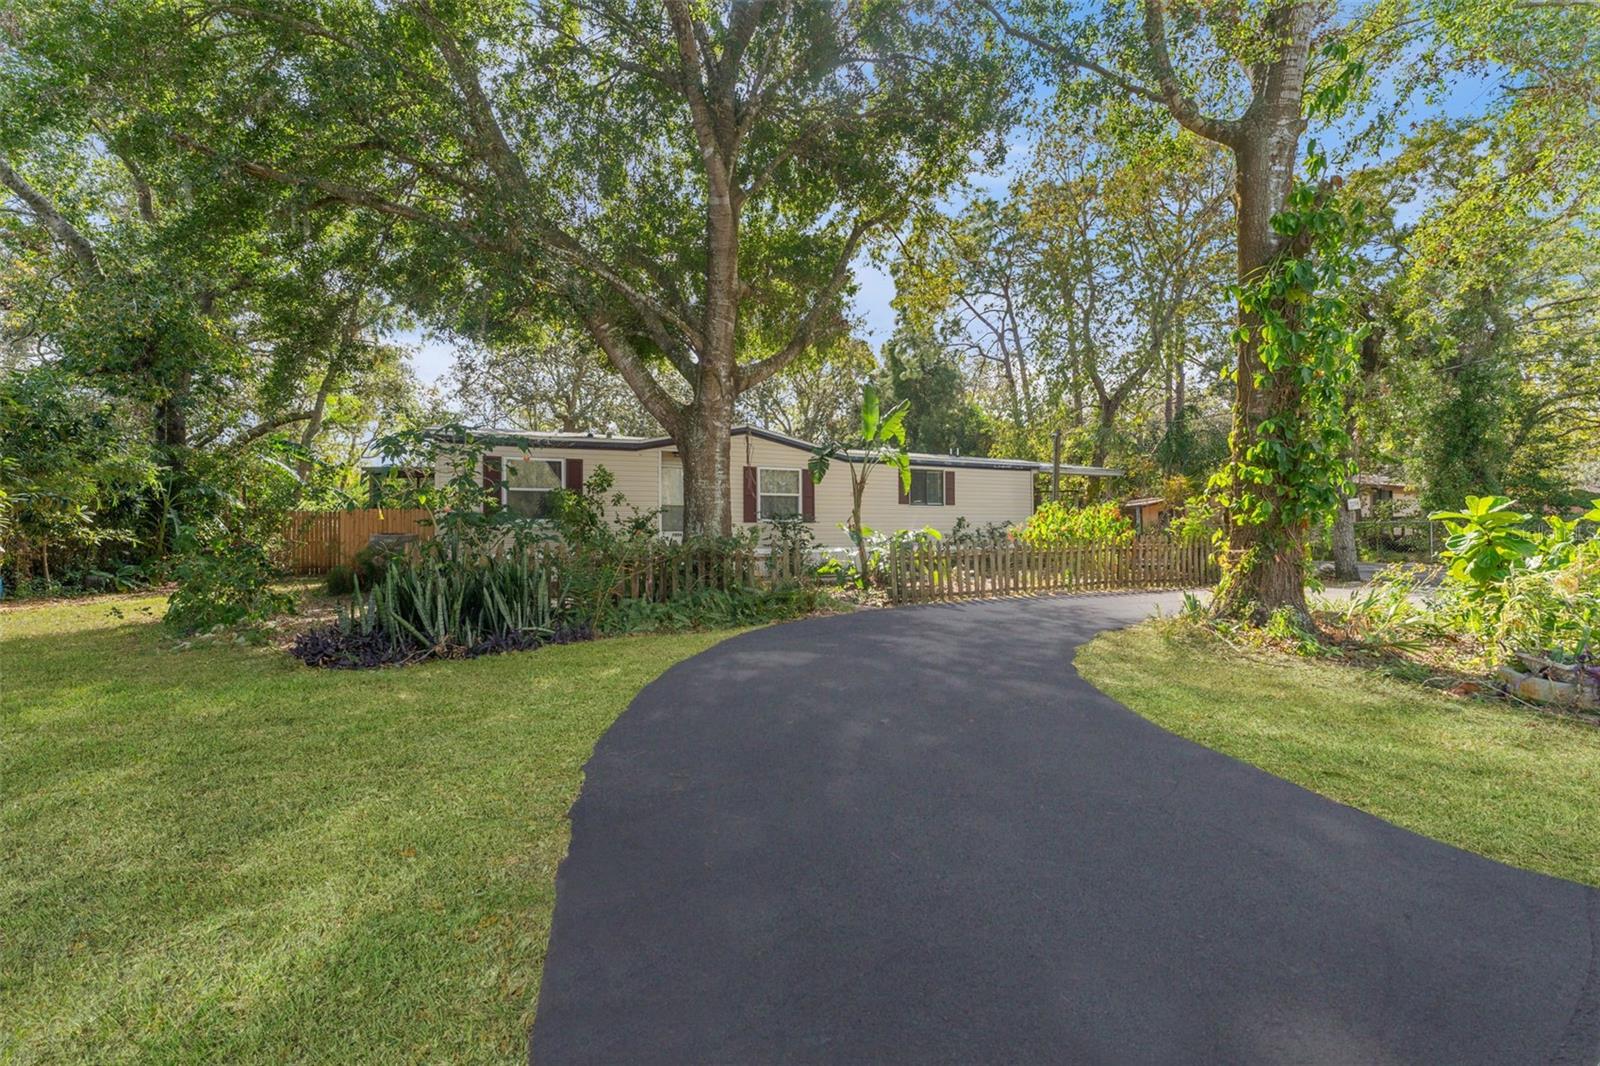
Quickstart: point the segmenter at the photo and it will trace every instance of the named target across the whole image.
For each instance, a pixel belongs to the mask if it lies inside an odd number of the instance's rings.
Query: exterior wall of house
[[[948,534],[961,516],[977,528],[993,522],[1021,524],[1033,511],[1033,476],[1031,471],[938,466],[914,463],[914,469],[954,470],[955,504],[935,505],[900,503],[898,476],[891,468],[875,467],[869,479],[863,504],[863,523],[869,528],[883,532],[930,527]],[[585,481],[601,466],[614,475],[614,492],[622,492],[630,505],[645,511],[661,507],[660,478],[662,465],[676,463],[672,445],[633,450],[500,446],[486,453],[491,456],[582,460]],[[751,435],[733,436],[730,457],[732,516],[736,528],[749,528],[743,520],[744,466],[793,469],[806,479],[810,451]],[[835,462],[824,480],[814,486],[815,520],[811,527],[820,546],[846,549],[851,544],[844,528],[851,510],[850,475],[845,463]],[[447,482],[454,474],[444,460],[434,474],[437,485]]]
[[[862,520],[867,528],[884,532],[931,527],[948,534],[961,516],[978,528],[994,521],[1020,525],[1033,511],[1033,476],[1031,471],[948,467],[914,463],[914,469],[954,470],[955,476],[955,504],[935,505],[899,503],[898,475],[891,469],[877,467],[871,472],[863,501]],[[848,522],[851,508],[850,474],[844,463],[835,462],[823,480],[815,486],[815,521],[811,527],[821,546],[842,548],[850,546],[849,534],[841,527]],[[805,469],[810,452],[757,437],[740,435],[733,439],[731,461],[735,525],[742,525],[743,466]]]
[[[580,448],[498,446],[486,452],[486,456],[539,459],[580,460],[583,464],[583,474],[586,482],[598,468],[603,467],[613,475],[614,483],[611,493],[622,492],[630,504],[642,510],[653,510],[658,506],[660,461],[663,448],[623,450]],[[435,483],[441,485],[450,480],[455,474],[446,460],[440,463],[435,476]]]
[[[1416,493],[1404,487],[1398,486],[1381,487],[1363,486],[1358,489],[1361,503],[1360,517],[1364,519],[1370,519],[1377,516],[1377,510],[1382,505],[1387,505],[1389,515],[1393,517],[1413,517],[1420,514],[1420,500]]]

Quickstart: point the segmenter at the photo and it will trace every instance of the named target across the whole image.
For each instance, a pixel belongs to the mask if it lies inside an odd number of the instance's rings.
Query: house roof
[[[593,432],[524,431],[486,428],[470,430],[475,440],[483,444],[624,451],[646,450],[671,446],[675,443],[669,436],[647,437],[612,435]],[[912,466],[929,467],[1049,471],[1052,464],[1032,460],[949,455],[945,454],[913,452],[909,455]],[[817,447],[814,443],[765,428],[741,425],[730,430],[733,436],[748,435],[808,452]],[[1122,469],[1064,464],[1059,468],[1063,475],[1093,477],[1118,477],[1123,473]],[[442,427],[428,432],[443,436],[447,432]]]
[[[1164,497],[1160,496],[1152,496],[1136,498],[1125,501],[1122,505],[1124,507],[1141,507],[1156,504],[1164,503]]]

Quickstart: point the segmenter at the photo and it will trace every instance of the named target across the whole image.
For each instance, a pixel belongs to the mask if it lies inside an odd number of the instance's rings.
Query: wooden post
[[[1053,433],[1053,449],[1051,487],[1050,499],[1054,502],[1059,502],[1059,485],[1061,458],[1062,442],[1061,431],[1058,427]]]

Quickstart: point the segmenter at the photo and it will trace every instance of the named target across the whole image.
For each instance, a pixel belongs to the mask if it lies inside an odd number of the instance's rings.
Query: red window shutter
[[[503,460],[500,456],[484,455],[482,462],[482,482],[485,493],[482,509],[486,512],[501,504],[501,484],[503,480]]]
[[[895,477],[898,494],[898,502],[901,504],[909,504],[910,500],[909,491],[909,478],[902,478],[899,471],[895,471]]]
[[[743,521],[747,523],[755,523],[758,519],[757,478],[757,468],[753,466],[744,466],[743,471]]]
[[[803,522],[810,523],[815,522],[815,483],[808,469],[801,470],[802,491],[801,508]]]
[[[956,474],[954,470],[945,471],[945,504],[952,506],[956,504],[955,487]]]
[[[569,458],[565,461],[565,469],[564,486],[568,491],[578,492],[582,490],[584,479],[584,464],[582,458]]]

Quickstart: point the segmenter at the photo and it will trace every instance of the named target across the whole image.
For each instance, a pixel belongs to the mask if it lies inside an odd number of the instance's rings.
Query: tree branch
[[[870,230],[885,221],[883,216],[857,220],[838,258],[831,278],[818,294],[788,342],[782,349],[765,358],[738,368],[736,375],[736,391],[741,393],[764,382],[797,358],[814,339],[824,313],[832,305],[850,274],[850,264],[861,241]]]
[[[1180,125],[1205,138],[1230,147],[1237,147],[1239,138],[1238,122],[1205,116],[1193,98],[1184,93],[1174,71],[1167,45],[1163,6],[1166,0],[1143,0],[1144,12],[1143,29],[1161,92],[1160,100]]]
[[[675,438],[682,430],[683,407],[667,393],[628,343],[616,335],[612,323],[599,312],[579,310],[584,324],[612,365],[624,379],[647,411]]]
[[[46,197],[35,189],[0,157],[0,181],[23,201],[35,219],[67,248],[83,269],[97,280],[104,277],[94,246],[71,222],[62,215]]]

